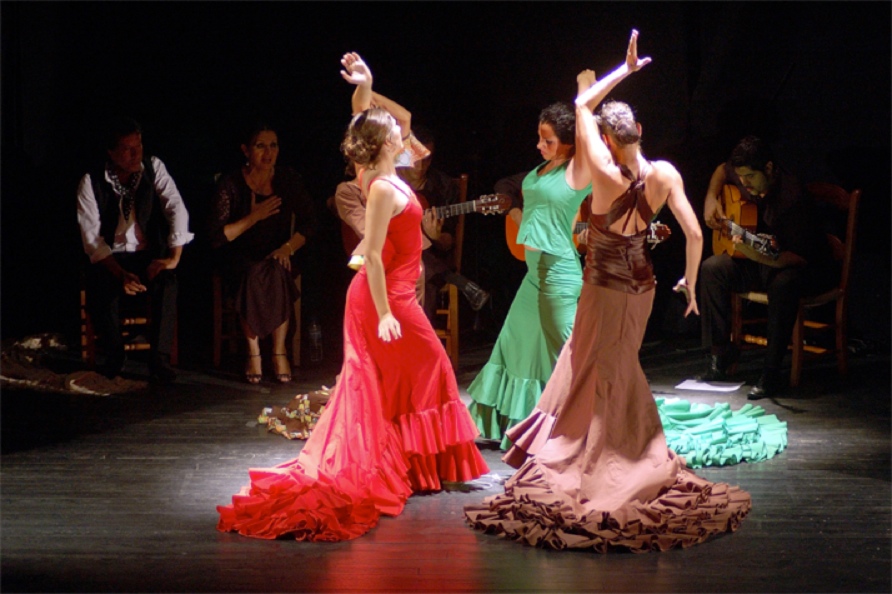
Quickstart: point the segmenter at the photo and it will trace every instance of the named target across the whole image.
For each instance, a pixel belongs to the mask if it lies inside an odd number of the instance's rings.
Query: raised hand
[[[639,70],[652,61],[650,57],[639,58],[638,55],[637,41],[639,33],[637,30],[633,29],[631,35],[626,58],[626,65],[630,73]]]
[[[372,74],[370,69],[358,54],[354,52],[348,52],[341,58],[341,63],[345,69],[340,71],[342,78],[348,82],[355,85],[371,85],[372,81]]]
[[[590,69],[586,69],[577,74],[577,94],[580,95],[597,82],[595,71]]]

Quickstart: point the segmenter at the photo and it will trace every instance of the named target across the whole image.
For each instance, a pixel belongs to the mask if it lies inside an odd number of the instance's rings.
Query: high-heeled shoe
[[[262,374],[257,374],[249,372],[249,366],[251,359],[255,357],[260,358],[261,354],[252,355],[250,353],[248,356],[248,360],[246,364],[245,379],[250,384],[259,384],[262,379]]]
[[[290,364],[288,373],[276,373],[276,378],[278,382],[283,383],[289,383],[292,378],[290,371]],[[284,357],[287,364],[287,353],[274,353],[273,356],[276,357]]]

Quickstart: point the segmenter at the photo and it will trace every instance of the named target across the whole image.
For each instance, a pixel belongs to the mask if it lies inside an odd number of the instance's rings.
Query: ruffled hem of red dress
[[[298,458],[275,467],[249,469],[250,483],[232,498],[232,504],[216,507],[219,513],[218,530],[227,532],[233,531],[245,536],[266,539],[285,537],[309,541],[339,541],[357,538],[376,526],[380,515],[397,516],[413,491],[408,475],[412,467],[400,450],[397,436],[391,433],[382,455],[380,464],[374,470],[351,466],[332,476],[320,471],[317,478],[308,477]]]
[[[611,512],[594,511],[577,518],[570,501],[551,490],[538,466],[532,464],[518,472],[528,471],[518,480],[512,479],[506,486],[504,493],[487,498],[482,504],[465,506],[465,518],[472,528],[531,546],[556,549],[590,549],[595,552],[604,553],[614,550],[626,550],[638,553],[690,547],[723,533],[736,531],[751,508],[751,495],[737,487],[722,483],[711,483],[686,470],[679,471],[675,483],[647,502],[633,501]]]
[[[394,422],[402,443],[402,447],[410,463],[409,479],[414,491],[430,491],[442,489],[441,481],[464,482],[478,478],[490,470],[474,442],[479,433],[460,399],[442,404],[439,409],[429,409],[419,412],[402,415]]]

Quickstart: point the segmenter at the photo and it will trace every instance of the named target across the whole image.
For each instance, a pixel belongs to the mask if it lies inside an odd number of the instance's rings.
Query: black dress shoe
[[[781,390],[781,382],[779,373],[769,372],[765,372],[760,377],[757,383],[748,391],[747,398],[750,400],[759,400],[765,398],[770,398],[776,396]]]
[[[738,355],[737,351],[732,348],[722,355],[709,355],[708,360],[708,364],[706,372],[697,378],[700,381],[708,382],[729,381],[730,377],[729,370],[736,362]]]
[[[124,366],[125,358],[123,354],[114,354],[108,356],[103,364],[97,367],[96,371],[107,378],[110,379],[120,376]]]
[[[150,375],[150,382],[161,385],[169,385],[175,382],[177,376],[176,372],[170,365],[169,360],[169,356],[163,355],[157,355],[153,357],[149,367]]]
[[[177,377],[176,371],[169,367],[157,367],[152,370],[149,379],[151,383],[159,385],[170,385],[174,383]]]
[[[708,364],[706,372],[697,378],[701,381],[707,382],[724,381],[729,378],[721,364],[721,357],[718,355],[709,355]]]
[[[490,293],[482,289],[480,286],[473,282],[468,282],[464,289],[462,291],[468,300],[473,311],[479,311],[490,298]]]

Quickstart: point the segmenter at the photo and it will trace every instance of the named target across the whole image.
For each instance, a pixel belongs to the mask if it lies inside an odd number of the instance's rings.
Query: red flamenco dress
[[[479,432],[461,400],[451,363],[415,296],[415,286],[420,270],[422,209],[413,193],[405,209],[390,220],[382,254],[389,304],[402,329],[402,337],[387,343],[378,338],[378,316],[370,293],[365,267],[356,274],[348,289],[344,325],[344,361],[339,380],[312,434],[297,458],[270,468],[249,469],[250,483],[232,498],[232,505],[217,506],[220,517],[217,529],[265,539],[284,537],[313,541],[337,541],[358,538],[376,525],[381,515],[398,516],[412,492],[441,490],[441,481],[462,482],[477,478],[489,470],[474,442]],[[384,178],[372,183],[391,183]]]

